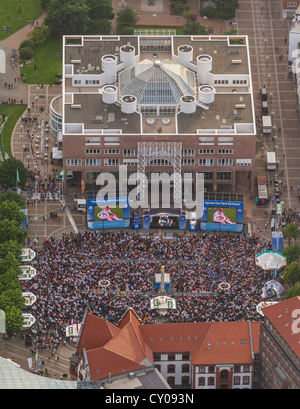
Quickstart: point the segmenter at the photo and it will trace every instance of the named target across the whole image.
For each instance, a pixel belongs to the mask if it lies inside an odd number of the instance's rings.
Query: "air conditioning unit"
[[[237,104],[236,103],[235,108],[239,109],[243,109],[247,107],[246,106],[245,104]]]
[[[80,109],[81,108],[81,104],[71,104],[71,108],[74,109]]]
[[[232,64],[241,64],[242,62],[242,60],[232,60]]]

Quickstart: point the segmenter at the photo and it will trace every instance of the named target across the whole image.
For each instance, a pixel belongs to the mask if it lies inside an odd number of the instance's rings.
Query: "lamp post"
[[[156,18],[157,14],[155,13],[153,14],[154,20],[154,27],[156,24],[155,25],[156,22]]]
[[[270,56],[266,56],[267,68],[267,73],[268,71],[269,57]]]
[[[37,96],[35,97],[36,103],[36,109],[37,111],[38,107],[39,96]]]
[[[270,82],[271,74],[268,74],[268,89],[270,86]]]

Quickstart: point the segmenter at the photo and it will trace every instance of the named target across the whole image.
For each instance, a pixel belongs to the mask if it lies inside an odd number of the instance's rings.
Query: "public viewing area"
[[[133,308],[144,323],[154,323],[161,319],[159,312],[150,309],[150,301],[156,293],[154,278],[163,265],[170,276],[169,294],[176,300],[176,309],[169,311],[163,322],[182,322],[250,320],[258,320],[262,317],[256,312],[256,305],[262,301],[262,289],[265,282],[272,278],[272,271],[266,271],[256,266],[254,256],[265,248],[270,248],[270,244],[262,243],[257,236],[204,234],[196,235],[180,234],[172,240],[161,238],[155,238],[150,234],[144,235],[127,232],[85,232],[76,234],[66,235],[57,240],[53,237],[45,241],[42,249],[38,251],[34,263],[38,274],[30,281],[23,281],[24,291],[35,293],[37,302],[26,310],[34,316],[36,321],[27,337],[29,343],[38,348],[50,348],[53,352],[66,341],[66,327],[74,323],[80,323],[86,310],[111,322],[116,325],[128,308]],[[276,300],[276,293],[267,300]]]

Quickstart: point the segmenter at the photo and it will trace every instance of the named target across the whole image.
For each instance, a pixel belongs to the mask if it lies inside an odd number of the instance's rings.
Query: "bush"
[[[25,48],[27,47],[32,49],[34,48],[34,44],[33,40],[29,39],[22,41],[19,47],[19,51],[21,48]]]
[[[29,47],[23,47],[25,48],[21,48],[19,51],[20,60],[28,60],[32,58],[33,58],[34,54],[33,49]]]

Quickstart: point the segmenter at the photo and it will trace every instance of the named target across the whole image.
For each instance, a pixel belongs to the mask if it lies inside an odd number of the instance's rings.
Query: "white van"
[[[74,199],[74,200],[76,203],[76,209],[79,211],[85,211],[86,209],[86,199]]]
[[[276,156],[275,152],[267,152],[267,170],[276,170],[276,164],[277,166],[276,160]]]
[[[270,133],[272,132],[272,128],[271,117],[269,116],[262,116],[263,133]]]

